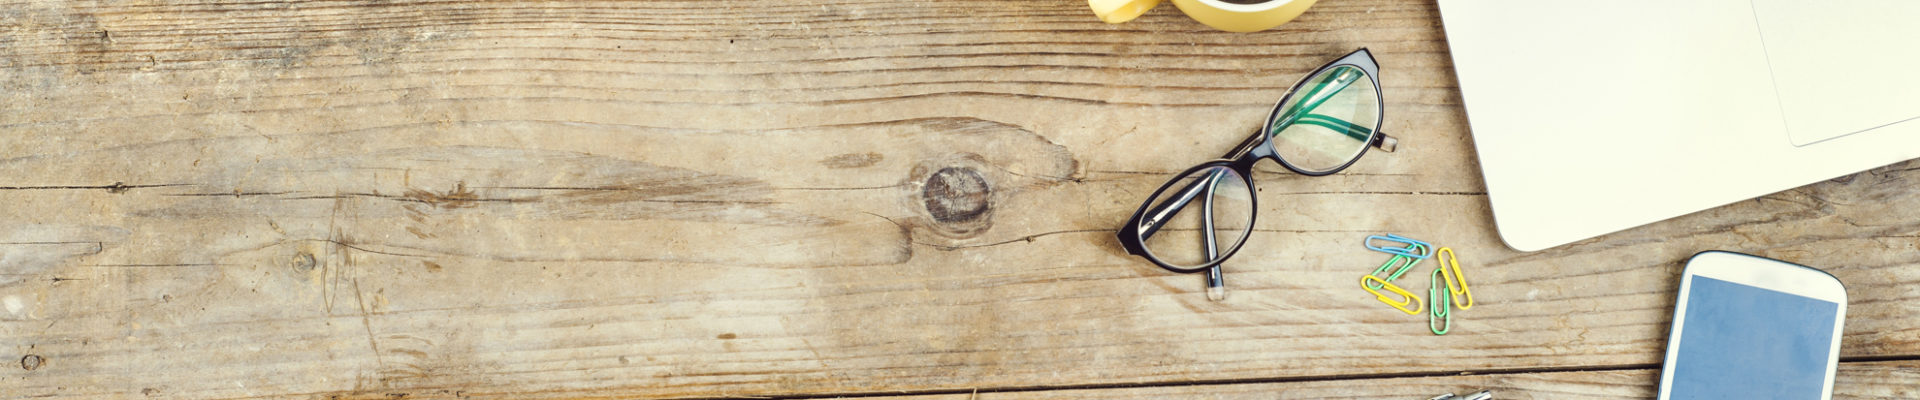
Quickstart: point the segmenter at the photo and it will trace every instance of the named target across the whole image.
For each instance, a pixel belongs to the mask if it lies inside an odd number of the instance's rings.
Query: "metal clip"
[[[1442,288],[1449,285],[1443,276],[1444,268],[1436,268],[1431,275],[1431,284],[1429,292],[1429,327],[1431,332],[1436,335],[1444,335],[1450,330],[1451,320],[1450,288],[1444,289]]]
[[[1429,399],[1430,400],[1491,400],[1492,398],[1490,390],[1482,390],[1482,391],[1463,397],[1455,396],[1453,393],[1449,393]]]
[[[1404,237],[1394,234],[1389,234],[1385,236],[1369,235],[1362,244],[1371,250],[1397,255],[1403,255],[1420,259],[1426,259],[1431,256],[1432,246],[1426,242]],[[1398,247],[1388,247],[1378,246],[1373,243],[1377,240],[1390,243],[1397,243],[1405,245]]]
[[[1415,295],[1397,286],[1382,280],[1378,277],[1373,275],[1366,275],[1361,278],[1361,285],[1366,291],[1375,295],[1378,300],[1410,315],[1419,315],[1419,310],[1423,308],[1421,300]],[[1402,296],[1402,300],[1396,300],[1368,286],[1368,280],[1379,282],[1381,287],[1391,292]]]
[[[1447,247],[1441,247],[1436,254],[1439,258],[1440,265],[1435,269],[1441,271],[1452,301],[1459,309],[1464,310],[1471,308],[1474,304],[1472,295],[1461,271],[1454,251]]]
[[[1395,255],[1384,264],[1372,272],[1369,276],[1378,276],[1383,283],[1388,283],[1398,279],[1415,266],[1420,263],[1420,259],[1404,255]],[[1398,269],[1394,269],[1390,274],[1382,275],[1393,267],[1397,263],[1403,263]],[[1380,289],[1380,285],[1374,285],[1368,287],[1375,290]]]

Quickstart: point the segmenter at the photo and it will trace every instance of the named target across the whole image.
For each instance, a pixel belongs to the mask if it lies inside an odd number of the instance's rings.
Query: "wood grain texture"
[[[1659,370],[1625,369],[1600,371],[1555,372],[1365,379],[1345,379],[1291,382],[1199,385],[1100,389],[1080,389],[974,393],[918,396],[882,397],[891,400],[1019,400],[1042,399],[1276,399],[1428,399],[1442,393],[1464,395],[1482,390],[1491,390],[1497,399],[1542,399],[1565,400],[1606,399],[1646,399],[1655,397]],[[1843,363],[1836,377],[1834,399],[1909,399],[1920,395],[1914,384],[1920,377],[1920,364],[1906,362]]]
[[[536,2],[233,1],[12,2],[0,12],[0,305],[0,358],[23,363],[0,371],[0,399],[51,396],[200,398],[441,396],[523,398],[776,396],[1439,374],[1481,370],[1642,366],[1658,363],[1680,263],[1701,249],[1737,250],[1821,267],[1847,282],[1852,303],[1842,354],[1877,359],[1920,358],[1920,220],[1913,219],[1920,163],[1902,163],[1543,252],[1512,253],[1495,236],[1434,5],[1424,1],[1328,0],[1279,30],[1248,35],[1212,31],[1165,7],[1127,25],[1102,25],[1075,1],[975,0],[786,2],[752,1]],[[1309,179],[1266,164],[1256,176],[1263,207],[1255,236],[1227,267],[1231,298],[1207,302],[1198,275],[1173,275],[1123,253],[1111,232],[1168,174],[1221,153],[1253,128],[1283,90],[1311,68],[1364,45],[1380,58],[1389,129],[1402,139],[1401,152],[1371,154],[1343,174]],[[1381,258],[1359,246],[1367,233],[1401,232],[1458,249],[1481,305],[1458,314],[1454,333],[1441,338],[1353,287]]]

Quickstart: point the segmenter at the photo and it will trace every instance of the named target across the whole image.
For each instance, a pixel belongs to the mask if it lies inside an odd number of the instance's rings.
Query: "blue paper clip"
[[[1431,256],[1432,247],[1429,243],[1393,234],[1389,234],[1385,236],[1369,235],[1362,244],[1371,250],[1397,255],[1403,255],[1424,260]],[[1399,243],[1391,247],[1385,247],[1374,245],[1375,240],[1392,243]]]

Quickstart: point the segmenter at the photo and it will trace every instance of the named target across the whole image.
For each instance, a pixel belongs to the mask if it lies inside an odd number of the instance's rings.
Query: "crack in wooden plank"
[[[142,184],[130,185],[120,182],[116,182],[108,185],[50,185],[28,186],[0,186],[0,190],[106,190],[113,193],[121,193],[133,189],[137,189],[184,186],[193,186],[189,184]]]

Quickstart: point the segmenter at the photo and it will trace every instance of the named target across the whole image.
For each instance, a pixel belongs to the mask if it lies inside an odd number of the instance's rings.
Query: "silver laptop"
[[[1545,249],[1920,156],[1920,0],[1791,1],[1787,0],[1590,1],[1526,0],[1439,0],[1439,6],[1498,231],[1508,245],[1523,252]]]

